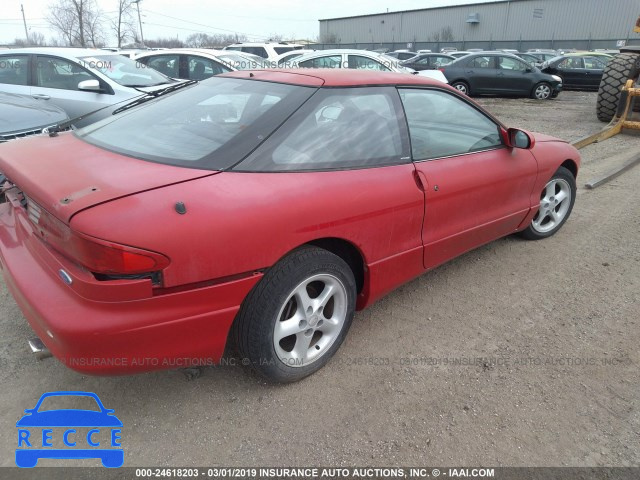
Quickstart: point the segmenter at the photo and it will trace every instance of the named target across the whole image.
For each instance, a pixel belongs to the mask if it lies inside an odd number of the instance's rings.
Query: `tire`
[[[462,81],[456,81],[451,84],[451,88],[452,87],[459,91],[459,92],[468,96],[470,95],[470,88],[469,86],[466,82]]]
[[[564,167],[560,167],[545,186],[541,193],[541,199],[539,211],[535,215],[530,224],[526,229],[520,232],[520,236],[528,240],[540,240],[554,235],[563,225],[569,217],[573,208],[575,202],[576,192],[576,182],[574,177],[570,171]],[[561,200],[557,198],[561,192],[565,194]]]
[[[539,100],[547,100],[552,98],[553,92],[553,88],[549,83],[545,82],[541,82],[536,84],[533,89],[531,94],[531,98]]]
[[[307,246],[293,251],[270,269],[245,299],[233,327],[233,336],[244,365],[248,365],[269,381],[284,383],[297,381],[319,370],[330,360],[342,343],[351,325],[355,311],[356,295],[356,283],[353,273],[345,261],[336,255],[324,249]]]
[[[630,53],[623,53],[617,55],[611,59],[605,68],[598,90],[597,107],[597,116],[600,121],[604,122],[608,122],[612,120],[616,113],[620,99],[621,91],[627,80],[632,79],[637,81],[640,74],[640,54]]]

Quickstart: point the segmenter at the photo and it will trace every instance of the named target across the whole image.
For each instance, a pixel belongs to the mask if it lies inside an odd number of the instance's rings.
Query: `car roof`
[[[240,71],[218,75],[217,78],[223,77],[240,78],[291,84],[303,86],[324,87],[341,87],[399,85],[418,85],[443,87],[444,83],[427,77],[405,73],[395,73],[370,70],[336,69],[297,69],[272,69],[268,70]]]
[[[7,50],[10,54],[32,54],[53,55],[66,58],[79,58],[93,56],[113,56],[115,57],[120,56],[120,52],[115,52],[99,49],[76,48],[40,47],[35,47],[31,48],[20,48]]]

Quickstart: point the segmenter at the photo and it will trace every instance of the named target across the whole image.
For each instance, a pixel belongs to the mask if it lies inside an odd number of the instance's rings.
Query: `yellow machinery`
[[[630,119],[633,112],[632,106],[634,97],[640,97],[640,88],[635,88],[635,80],[628,80],[623,88],[617,113],[608,125],[598,133],[588,136],[573,143],[574,148],[580,149],[590,144],[600,142],[605,140],[620,133],[625,129],[640,130],[640,121],[634,121]],[[635,27],[640,30],[640,26]]]

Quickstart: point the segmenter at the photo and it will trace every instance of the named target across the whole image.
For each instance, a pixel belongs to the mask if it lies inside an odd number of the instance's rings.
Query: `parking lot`
[[[640,399],[638,395],[640,263],[639,167],[595,190],[586,190],[583,183],[610,168],[616,154],[637,146],[640,137],[620,136],[584,150],[578,195],[572,217],[558,235],[536,243],[509,237],[471,252],[403,286],[367,310],[358,313],[345,343],[325,369],[298,383],[281,386],[268,385],[239,366],[207,367],[199,378],[191,380],[176,370],[125,377],[91,377],[78,374],[52,359],[37,361],[28,351],[27,340],[34,335],[3,283],[0,287],[0,383],[0,445],[2,466],[14,466],[15,424],[25,408],[31,408],[43,392],[58,390],[93,391],[122,419],[125,466],[378,465],[447,464],[509,466],[631,466],[640,464]],[[595,116],[595,93],[564,92],[554,101],[488,98],[478,101],[506,124],[574,140],[601,127]]]

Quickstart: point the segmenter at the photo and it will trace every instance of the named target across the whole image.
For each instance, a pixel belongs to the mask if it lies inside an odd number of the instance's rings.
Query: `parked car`
[[[401,61],[404,61],[414,57],[419,54],[417,52],[413,52],[408,50],[399,50],[392,52],[388,52],[386,55],[397,59]]]
[[[193,80],[203,80],[219,74],[237,70],[220,55],[226,53],[228,53],[221,50],[197,49],[173,49],[162,51],[151,51],[140,54],[135,57],[136,61],[156,70],[171,78]]]
[[[467,51],[451,51],[453,52],[448,52],[447,54],[454,57],[455,58],[461,58],[475,52]]]
[[[0,52],[0,91],[32,96],[37,99],[63,108],[69,116],[73,118],[112,104],[143,95],[147,92],[160,90],[177,81],[117,53],[100,50],[65,48],[25,48]]]
[[[529,51],[526,53],[535,57],[540,61],[537,63],[541,64],[548,60],[549,60],[558,56],[558,53],[554,51],[549,52]]]
[[[524,96],[539,99],[548,99],[555,98],[562,89],[562,81],[559,77],[544,73],[513,54],[494,52],[483,52],[468,55],[440,68],[452,86],[461,92],[470,95],[483,95]]]
[[[416,73],[415,70],[405,67],[396,59],[385,54],[381,54],[370,51],[343,49],[335,49],[333,50],[323,50],[299,57],[291,62],[291,68],[343,68],[365,70],[373,70],[402,73]],[[417,73],[446,83],[446,77],[437,70],[424,70]]]
[[[556,75],[561,78],[565,88],[593,90],[598,90],[606,65],[611,57],[607,55],[583,54],[569,54],[556,57],[548,61],[544,62],[541,66],[541,70],[546,73]]]
[[[416,52],[419,54],[426,53],[432,53],[432,50],[428,49],[420,49]]]
[[[515,55],[524,60],[532,66],[539,68],[543,62],[537,57],[534,55],[526,53],[518,53]]]
[[[57,106],[36,100],[29,96],[6,93],[0,92],[0,143],[17,138],[21,138],[42,133],[44,128],[62,123],[69,119],[65,111]]]
[[[185,366],[185,358],[205,363],[219,360],[230,337],[247,364],[272,381],[288,382],[303,378],[325,365],[343,342],[357,308],[361,310],[405,282],[480,245],[517,232],[527,239],[543,239],[557,233],[570,215],[575,198],[580,153],[565,141],[508,127],[451,87],[419,75],[343,70],[233,72],[218,76],[118,117],[52,138],[33,138],[0,146],[0,169],[8,179],[3,193],[9,201],[0,206],[0,270],[29,323],[53,354],[85,373],[111,374]],[[73,362],[90,354],[92,359],[117,358],[123,362]]]
[[[402,66],[410,68],[417,71],[428,70],[434,70],[455,60],[455,57],[448,55],[433,53],[428,53],[426,54],[420,54],[408,60],[401,62]]]
[[[234,44],[224,47],[224,50],[228,50],[239,51],[256,55],[266,59],[273,60],[280,55],[293,50],[304,49],[308,46],[305,45],[281,42],[262,43],[256,42],[247,42],[243,43]]]
[[[308,54],[315,52],[317,50],[303,49],[293,50],[282,54],[273,59],[272,63],[278,68],[287,68],[295,58]]]

